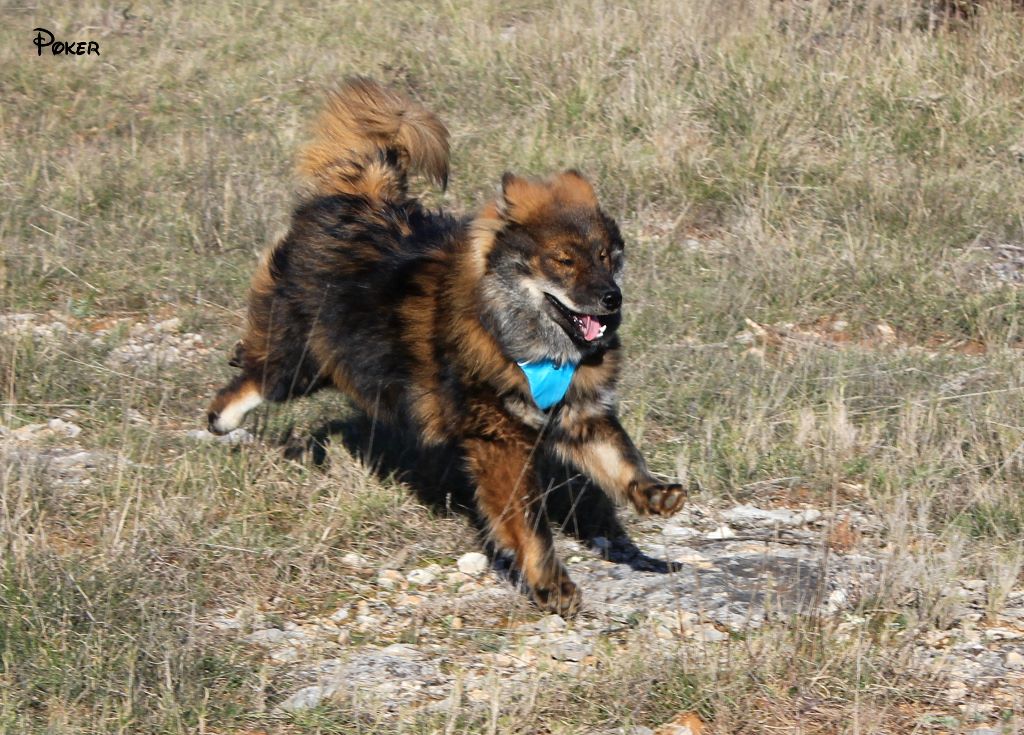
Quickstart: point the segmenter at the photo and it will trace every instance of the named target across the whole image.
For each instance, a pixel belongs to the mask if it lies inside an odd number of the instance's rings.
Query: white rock
[[[1015,650],[1011,650],[1006,655],[1004,659],[1004,666],[1009,669],[1024,669],[1024,654]]]
[[[309,686],[299,690],[279,705],[280,710],[292,712],[316,708],[324,699],[334,695],[341,686],[341,682],[332,682],[327,684]]]
[[[661,531],[664,536],[679,538],[688,538],[699,535],[699,532],[694,528],[675,525],[670,524],[663,527]]]
[[[986,581],[982,579],[969,579],[961,582],[961,587],[972,592],[976,592],[979,593],[984,591],[987,585]]]
[[[705,537],[709,539],[727,539],[734,538],[736,534],[728,525],[722,524],[715,530],[707,533]]]
[[[346,620],[350,617],[350,609],[342,607],[335,611],[329,618],[332,622],[338,623],[342,622]]]
[[[411,570],[406,576],[406,580],[411,584],[420,585],[422,586],[432,584],[436,579],[436,574],[429,569],[422,568]]]
[[[836,589],[828,596],[828,605],[835,610],[841,609],[846,606],[848,599],[847,593],[841,589]]]
[[[30,440],[38,433],[47,428],[47,424],[39,423],[35,423],[22,426],[10,432],[12,437],[16,440],[21,441]]]
[[[993,627],[984,630],[984,636],[988,641],[1009,640],[1016,640],[1024,638],[1024,633],[1008,628]]]
[[[377,577],[377,584],[380,588],[391,590],[396,588],[400,585],[404,578],[400,573],[394,570],[382,570]]]
[[[811,524],[820,520],[823,514],[820,510],[814,509],[813,508],[804,510],[801,515],[803,524]]]
[[[884,322],[878,322],[874,327],[875,336],[884,342],[889,343],[895,342],[897,338],[896,332],[891,326]]]
[[[568,637],[564,639],[552,642],[548,644],[548,654],[554,659],[560,661],[579,662],[592,654],[594,646],[592,642],[586,642],[579,638]]]
[[[243,640],[250,643],[267,646],[273,646],[287,642],[287,634],[282,630],[275,627],[256,631],[246,636]]]
[[[722,513],[722,517],[733,526],[740,527],[766,527],[781,526],[788,527],[797,526],[804,522],[804,514],[785,509],[763,509],[747,504],[737,506]]]
[[[568,627],[566,622],[559,614],[552,614],[546,616],[535,623],[533,628],[539,632],[544,633],[551,633],[565,630]]]
[[[155,327],[155,331],[160,332],[176,332],[180,329],[181,321],[179,318],[175,317],[158,323]]]
[[[281,663],[291,663],[299,659],[297,648],[289,646],[272,650],[269,655],[272,660]]]
[[[652,620],[665,627],[677,634],[693,629],[695,624],[699,618],[697,614],[684,610],[665,610],[663,611],[652,611],[649,616]]]
[[[224,435],[216,435],[205,429],[196,429],[187,431],[185,434],[188,438],[202,442],[211,442],[215,441],[222,444],[232,446],[255,443],[255,436],[243,428],[238,428]]]
[[[945,693],[945,697],[946,701],[952,704],[962,701],[967,695],[967,686],[961,682],[954,682],[947,690]]]
[[[62,435],[69,438],[73,438],[79,435],[82,430],[80,426],[71,422],[65,421],[59,418],[55,418],[50,420],[47,425],[49,429],[55,433]]]
[[[215,438],[219,443],[234,446],[244,444],[250,444],[255,442],[255,436],[243,428],[238,428],[224,435]]]
[[[477,552],[470,552],[461,556],[457,562],[457,566],[460,572],[474,576],[482,574],[489,568],[489,562],[487,558],[484,554]]]
[[[368,561],[360,555],[354,552],[347,552],[340,559],[341,564],[347,568],[357,571],[363,571],[369,567]]]
[[[711,626],[705,626],[696,632],[698,639],[708,642],[721,642],[728,639],[729,635]]]

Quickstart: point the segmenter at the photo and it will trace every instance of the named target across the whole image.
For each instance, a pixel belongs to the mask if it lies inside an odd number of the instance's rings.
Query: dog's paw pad
[[[574,617],[578,613],[582,600],[582,596],[576,584],[567,576],[563,576],[549,586],[535,587],[532,591],[533,598],[538,606],[544,611],[557,614],[564,618]]]
[[[634,505],[641,514],[655,514],[665,516],[673,515],[681,508],[687,497],[686,491],[682,485],[674,483],[669,484],[657,483],[653,483],[646,485],[637,485],[632,489],[630,494]]]

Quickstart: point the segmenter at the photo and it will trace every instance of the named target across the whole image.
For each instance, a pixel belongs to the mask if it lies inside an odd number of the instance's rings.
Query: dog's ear
[[[568,169],[556,177],[553,183],[555,195],[562,203],[572,205],[580,205],[597,208],[598,204],[595,192],[591,184],[585,179],[581,173],[574,169]]]
[[[551,188],[545,184],[518,176],[510,172],[505,172],[502,177],[502,192],[499,204],[499,214],[508,221],[522,224],[531,220],[552,204],[553,197]]]

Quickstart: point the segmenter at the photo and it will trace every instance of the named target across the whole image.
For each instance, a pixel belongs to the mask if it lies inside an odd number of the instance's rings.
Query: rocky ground
[[[262,649],[286,693],[276,705],[285,710],[311,708],[328,698],[356,698],[393,711],[411,708],[446,709],[455,703],[485,707],[530,696],[548,675],[577,673],[600,662],[598,651],[689,648],[702,656],[724,655],[730,643],[765,625],[797,615],[822,616],[833,623],[839,636],[859,634],[865,619],[857,609],[865,594],[875,589],[892,552],[877,535],[878,524],[857,510],[765,509],[745,505],[719,510],[694,504],[671,521],[637,519],[629,526],[634,540],[647,558],[674,561],[679,569],[665,573],[646,570],[637,562],[603,560],[570,539],[559,542],[560,552],[586,595],[585,611],[573,621],[534,612],[483,555],[471,551],[450,565],[406,569],[380,568],[352,553],[345,558],[357,581],[358,599],[318,616],[288,619],[276,614],[273,601],[258,609],[224,610],[209,621],[214,628]],[[950,628],[917,638],[908,633],[911,666],[941,686],[945,700],[979,723],[975,734],[1002,732],[988,716],[1024,707],[1024,589],[1011,590],[994,614],[984,580],[964,580],[954,594],[960,599]],[[844,551],[829,547],[827,540],[838,522],[858,532],[860,544]]]
[[[570,538],[559,539],[559,552],[586,596],[583,611],[574,621],[538,613],[509,580],[508,563],[471,550],[448,562],[409,567],[400,560],[385,562],[347,553],[342,560],[351,573],[342,604],[315,613],[293,614],[285,601],[272,599],[208,612],[203,622],[212,636],[238,641],[263,656],[275,696],[267,708],[295,712],[337,699],[357,701],[377,712],[447,711],[454,707],[492,708],[534,696],[549,677],[581,675],[616,651],[688,650],[705,657],[721,656],[752,632],[799,615],[826,620],[838,637],[862,635],[867,618],[863,605],[884,582],[887,567],[908,550],[889,546],[882,522],[863,507],[763,507],[699,499],[671,520],[628,518],[630,540],[596,538],[591,549]],[[942,629],[904,633],[907,666],[937,684],[945,701],[976,723],[974,735],[1002,732],[997,714],[1024,710],[1024,587],[997,589],[980,580],[963,580],[946,592],[954,604]],[[130,461],[114,453],[92,449],[72,410],[43,422],[0,427],[0,446],[14,465],[46,473],[57,482],[87,486],[96,467]],[[168,319],[79,334],[83,338],[116,341],[107,358],[110,366],[210,359],[200,336],[183,332],[179,320]],[[31,315],[12,315],[0,322],[3,332],[66,339],[75,326]],[[221,441],[252,444],[254,437],[241,430]],[[193,441],[212,441],[208,433],[195,428],[181,432]],[[670,732],[684,735],[686,724]]]

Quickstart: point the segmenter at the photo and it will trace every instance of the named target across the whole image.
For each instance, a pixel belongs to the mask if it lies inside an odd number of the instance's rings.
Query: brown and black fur
[[[428,211],[407,194],[407,175],[419,171],[443,185],[447,180],[448,135],[437,118],[413,101],[364,79],[353,79],[332,95],[299,164],[311,192],[294,211],[290,232],[265,254],[251,284],[248,327],[233,360],[242,372],[215,396],[208,413],[211,431],[230,431],[259,400],[282,401],[331,386],[345,393],[373,418],[412,424],[424,445],[453,444],[461,449],[476,487],[475,501],[494,542],[510,552],[539,606],[568,615],[578,609],[579,593],[555,555],[533,464],[541,448],[576,466],[616,500],[630,502],[642,513],[672,514],[683,504],[683,488],[654,479],[616,418],[614,389],[620,363],[619,326],[623,241],[615,222],[600,209],[591,185],[578,173],[569,170],[542,182],[504,174],[500,196],[471,218],[461,219]],[[545,413],[536,406],[518,362],[546,359],[580,363],[564,400]],[[572,320],[585,315],[604,326],[600,337],[588,340]]]

